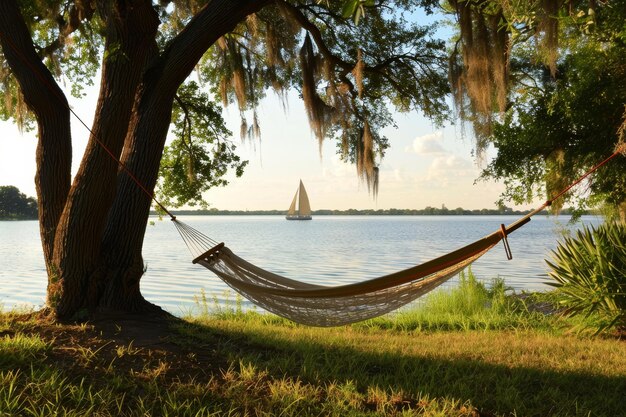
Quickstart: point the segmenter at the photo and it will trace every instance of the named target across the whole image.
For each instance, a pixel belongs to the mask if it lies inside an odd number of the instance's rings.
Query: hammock
[[[411,302],[442,284],[483,255],[500,241],[504,240],[507,257],[511,259],[507,238],[508,234],[530,221],[530,217],[540,211],[543,207],[530,213],[507,227],[501,224],[501,229],[468,245],[435,259],[395,273],[356,283],[330,287],[301,282],[278,275],[249,263],[235,254],[223,244],[213,240],[187,225],[173,218],[178,231],[195,258],[192,263],[202,265],[214,273],[237,292],[255,304],[271,312],[301,324],[326,327],[343,325],[368,319],[390,312]]]
[[[500,230],[461,248],[425,263],[388,275],[352,284],[330,287],[296,281],[260,268],[239,257],[224,245],[181,222],[151,195],[156,204],[169,215],[195,259],[192,263],[201,265],[213,272],[238,293],[260,307],[298,323],[316,326],[337,326],[361,321],[388,313],[411,302],[442,284],[476,260],[502,240],[504,244],[507,259],[513,259],[506,236],[530,221],[531,217],[540,212],[619,154],[626,154],[626,144],[620,143],[613,154],[594,166],[542,205],[508,226],[502,225]]]

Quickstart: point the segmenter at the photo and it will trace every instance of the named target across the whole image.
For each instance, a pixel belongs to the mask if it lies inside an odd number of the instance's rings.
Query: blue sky
[[[389,128],[384,132],[390,140],[391,146],[380,166],[380,188],[378,198],[374,199],[357,177],[355,167],[341,162],[335,153],[335,144],[330,141],[325,142],[320,155],[318,143],[311,133],[302,103],[295,94],[290,94],[286,113],[277,98],[269,96],[262,102],[259,111],[262,134],[261,141],[241,142],[236,132],[232,139],[238,146],[238,154],[250,162],[242,178],[231,177],[228,187],[211,190],[205,195],[212,207],[220,209],[287,209],[300,179],[305,183],[313,209],[350,209],[423,208],[427,206],[455,208],[492,208],[503,188],[500,183],[474,183],[480,171],[472,155],[472,141],[469,132],[465,135],[456,126],[436,127],[416,113],[396,115],[397,128]],[[33,132],[20,133],[15,125],[3,121],[0,125],[0,185],[15,185],[28,195],[35,195],[34,183],[36,138]],[[77,169],[89,132],[73,118],[74,156],[74,173]],[[80,101],[73,100],[72,107],[89,126],[93,114],[95,97],[88,97]],[[225,109],[224,116],[231,131],[239,132],[239,111],[233,106]]]

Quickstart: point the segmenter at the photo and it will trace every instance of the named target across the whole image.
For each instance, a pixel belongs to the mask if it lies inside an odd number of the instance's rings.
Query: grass
[[[552,331],[558,328],[556,317],[531,308],[537,304],[537,300],[513,296],[505,285],[503,279],[494,279],[489,286],[478,280],[470,270],[467,274],[461,272],[458,286],[449,290],[437,291],[425,297],[423,303],[413,308],[401,311],[389,317],[375,319],[363,323],[363,325],[372,327],[393,329],[402,331],[516,330],[528,329]]]
[[[271,315],[243,311],[240,303],[214,310],[205,296],[198,299],[203,314],[164,323],[124,321],[108,327],[97,324],[67,325],[46,322],[33,316],[5,314],[0,316],[0,415],[195,416],[581,416],[625,416],[626,368],[626,344],[617,337],[596,337],[568,331],[574,327],[570,320],[536,311],[536,297],[511,297],[499,280],[485,286],[468,273],[457,288],[431,297],[415,309],[351,326],[324,329],[300,326]]]

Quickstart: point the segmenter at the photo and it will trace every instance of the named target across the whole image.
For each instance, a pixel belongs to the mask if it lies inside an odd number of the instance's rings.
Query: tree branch
[[[259,10],[275,0],[243,0],[239,1],[225,0],[212,0],[201,11],[197,13],[180,33],[176,36],[159,57],[147,71],[146,78],[148,80],[154,77],[162,89],[160,93],[166,94],[168,99],[174,95],[178,87],[193,70],[206,51],[223,35],[232,31],[246,16]]]
[[[39,54],[42,58],[50,56],[55,52],[64,46],[66,38],[81,27],[83,19],[91,19],[95,11],[90,2],[78,1],[78,6],[73,4],[69,10],[69,18],[67,21],[61,14],[56,19],[57,24],[58,22],[59,35],[56,39],[44,47],[39,49]]]
[[[345,61],[333,54],[326,44],[318,27],[314,24],[304,15],[300,9],[282,0],[277,0],[277,5],[286,13],[296,20],[300,26],[308,32],[309,32],[317,47],[321,54],[333,64],[343,69],[346,73],[351,71],[354,67],[354,64]]]

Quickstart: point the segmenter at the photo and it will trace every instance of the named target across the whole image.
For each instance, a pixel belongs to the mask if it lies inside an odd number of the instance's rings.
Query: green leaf
[[[549,276],[557,282],[548,284],[556,288],[554,295],[556,302],[565,308],[568,314],[589,317],[596,317],[600,320],[588,320],[588,326],[596,326],[596,333],[620,327],[626,327],[626,295],[623,291],[626,287],[626,249],[623,243],[626,239],[626,225],[608,221],[597,228],[585,227],[577,233],[575,238],[565,238],[553,252],[552,260],[547,262],[550,269]]]
[[[352,17],[355,13],[361,1],[357,0],[349,0],[344,3],[344,5],[342,11],[342,15],[344,18],[348,18]]]

